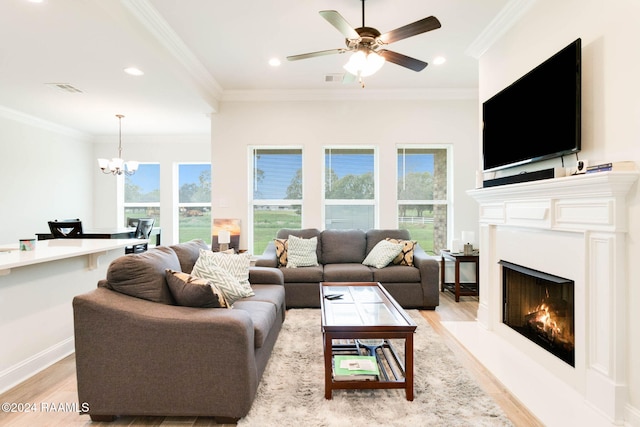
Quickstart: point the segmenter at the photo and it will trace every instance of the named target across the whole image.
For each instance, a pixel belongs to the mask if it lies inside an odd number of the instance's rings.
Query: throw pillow
[[[275,246],[277,258],[277,267],[286,267],[287,263],[288,249],[288,239],[274,239]]]
[[[394,264],[401,265],[413,266],[413,259],[414,251],[417,241],[407,240],[403,240],[388,238],[385,240],[395,243],[402,243],[404,246],[402,250],[393,261]]]
[[[384,267],[391,263],[402,250],[404,245],[400,243],[393,243],[386,240],[382,240],[376,244],[376,245],[366,257],[362,264],[365,265],[374,267],[379,269]]]
[[[288,239],[287,262],[287,268],[293,268],[309,266],[317,266],[318,264],[316,251],[317,245],[317,237],[313,237],[309,239],[300,238],[292,235],[290,235]]]
[[[234,275],[214,263],[211,257],[205,255],[199,257],[194,266],[192,273],[194,276],[212,281],[222,293],[227,303],[227,307],[231,307],[238,300],[247,297],[253,296],[254,292],[249,284],[241,284]]]
[[[169,269],[166,269],[166,277],[169,288],[177,304],[181,306],[208,308],[218,308],[228,306],[222,293],[215,284],[210,280],[196,277],[189,274]]]
[[[239,254],[220,252],[213,252],[209,250],[205,250],[201,249],[199,258],[206,257],[208,262],[222,268],[234,276],[243,285],[249,285],[249,269],[251,262],[251,254],[247,252]]]

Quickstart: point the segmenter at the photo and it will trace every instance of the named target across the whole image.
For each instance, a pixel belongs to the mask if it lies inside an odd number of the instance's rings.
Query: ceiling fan
[[[361,78],[374,73],[387,61],[418,72],[424,69],[429,64],[425,62],[384,48],[387,44],[440,28],[441,24],[436,17],[430,16],[412,23],[382,34],[377,29],[365,26],[365,0],[362,0],[362,26],[354,29],[341,14],[334,10],[319,11],[319,14],[345,36],[346,48],[340,48],[306,53],[287,57],[288,61],[293,61],[334,54],[341,54],[347,52],[355,52],[351,59],[344,67],[348,72]]]

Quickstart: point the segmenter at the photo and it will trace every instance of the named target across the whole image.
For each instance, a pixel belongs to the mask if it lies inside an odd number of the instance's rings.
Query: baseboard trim
[[[0,394],[5,392],[62,359],[75,351],[74,338],[70,337],[62,341],[0,372]]]
[[[640,409],[634,407],[629,404],[625,405],[625,426],[640,427]]]

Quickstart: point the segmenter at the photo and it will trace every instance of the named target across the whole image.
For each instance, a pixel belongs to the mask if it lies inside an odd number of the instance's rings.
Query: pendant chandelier
[[[107,174],[118,175],[126,174],[127,175],[133,175],[138,168],[140,162],[134,161],[124,161],[122,158],[122,144],[121,119],[125,117],[120,114],[115,115],[119,121],[119,136],[118,157],[110,160],[102,158],[98,159],[99,167],[103,173]]]

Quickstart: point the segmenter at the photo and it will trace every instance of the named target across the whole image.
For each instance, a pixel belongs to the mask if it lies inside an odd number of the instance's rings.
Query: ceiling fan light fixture
[[[364,49],[360,49],[352,55],[347,63],[342,67],[347,71],[352,74],[359,77],[366,77],[372,75],[381,69],[385,62],[385,58],[371,50],[367,53]]]

